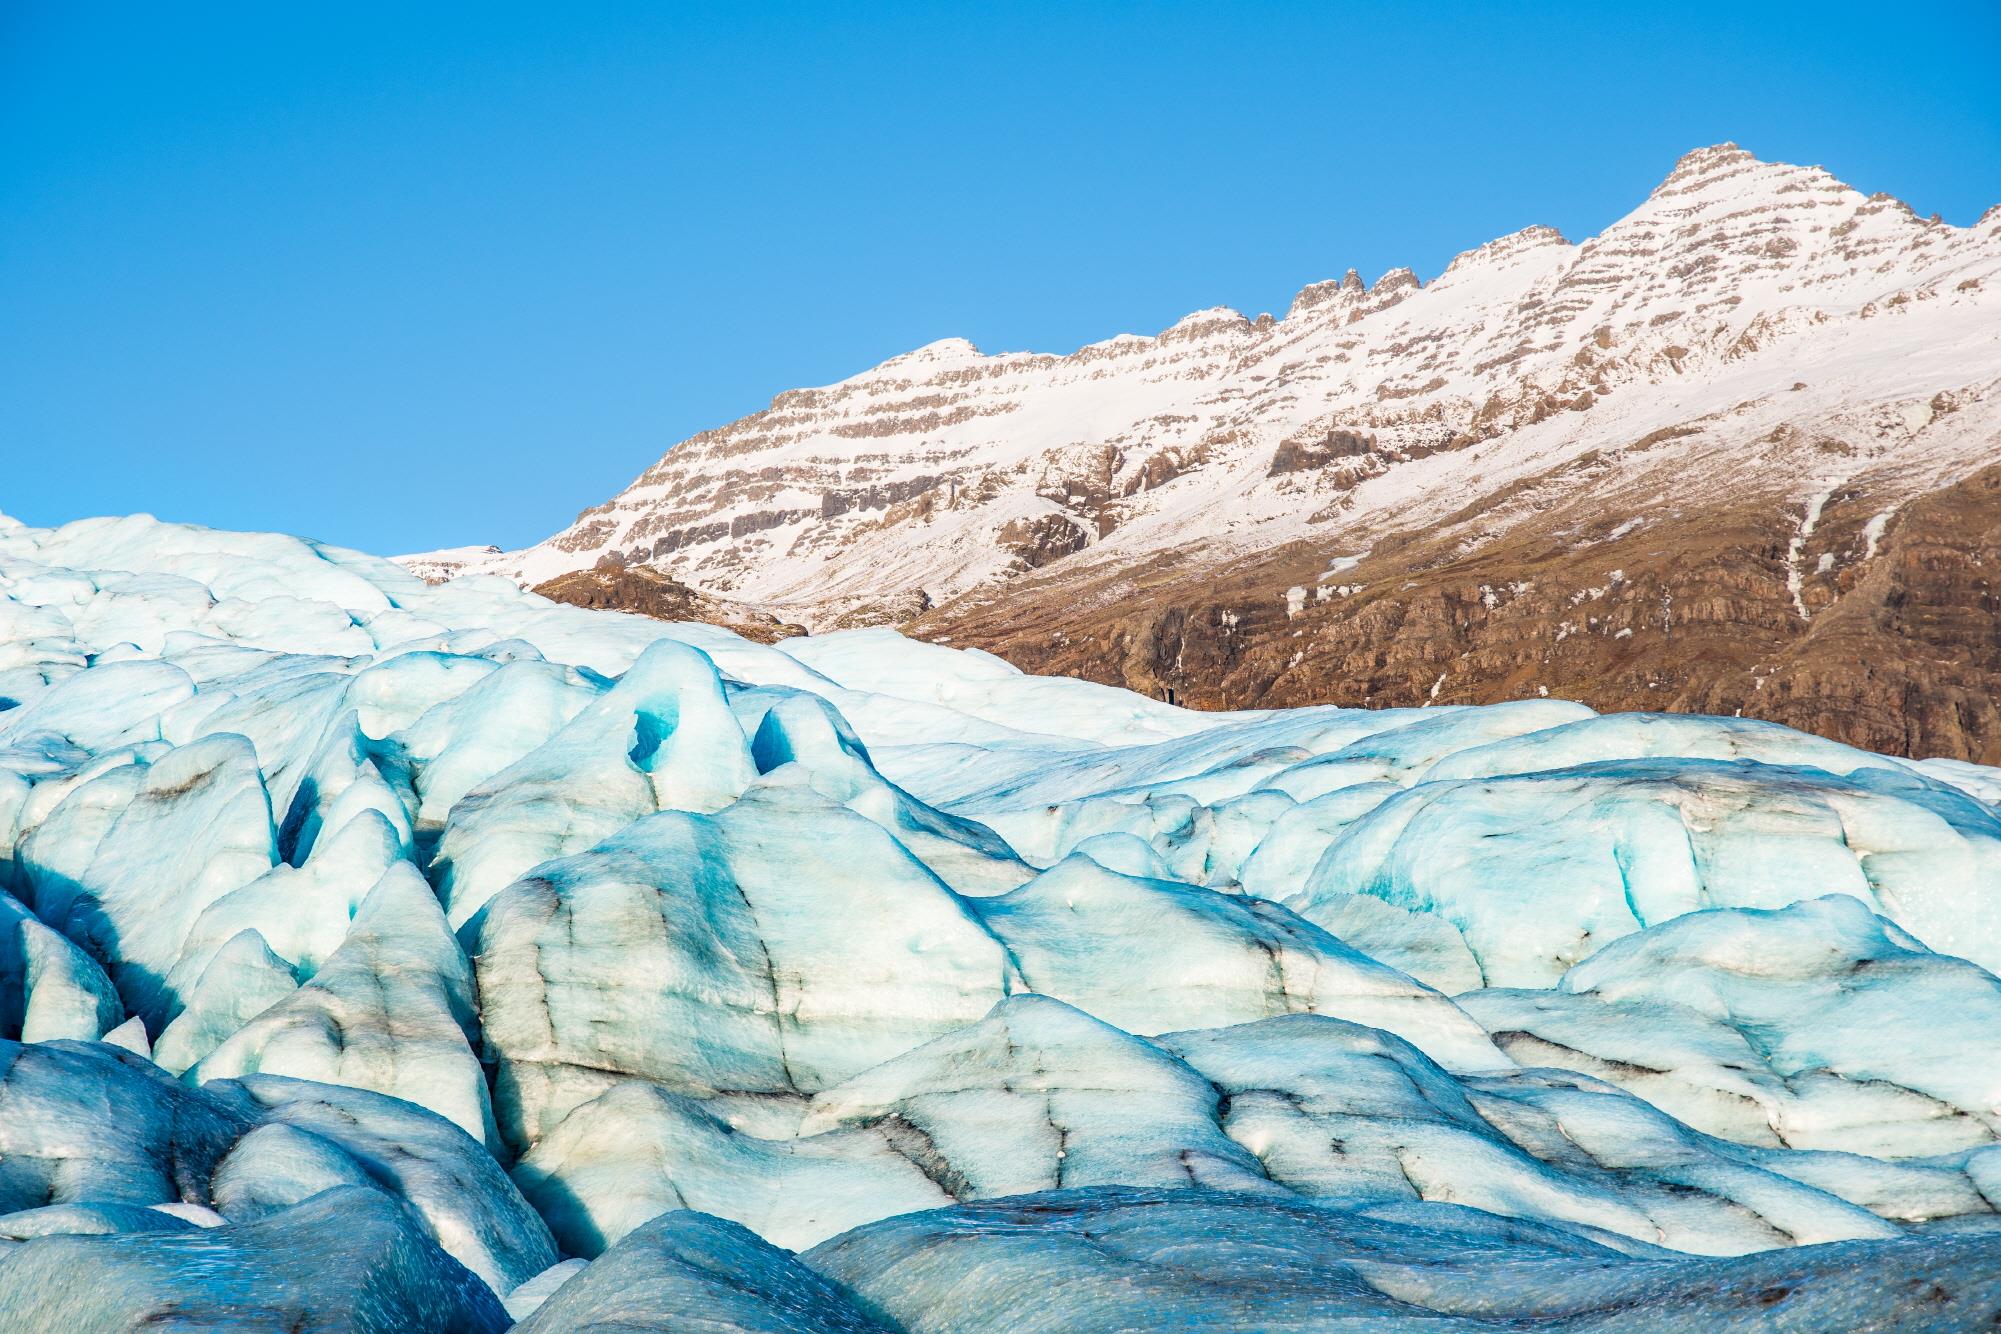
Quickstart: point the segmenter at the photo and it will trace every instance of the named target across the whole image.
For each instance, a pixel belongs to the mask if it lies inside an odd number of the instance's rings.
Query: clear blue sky
[[[1533,222],[1587,235],[1634,205],[1688,147],[1734,138],[1762,156],[1813,163],[1963,225],[2001,198],[2001,4],[976,4],[785,6],[589,3],[84,4],[73,0],[0,0],[0,509],[37,524],[136,509],[219,526],[285,529],[385,552],[472,542],[528,543],[607,497],[681,437],[761,407],[780,389],[834,380],[936,337],[965,335],[986,349],[1064,350],[1121,331],[1151,332],[1209,304],[1278,312],[1307,280],[1409,264],[1429,279],[1459,250]]]

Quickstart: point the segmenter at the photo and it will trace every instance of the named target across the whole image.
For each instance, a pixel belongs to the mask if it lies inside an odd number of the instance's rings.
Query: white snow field
[[[429,585],[392,563],[284,536],[209,531],[132,516],[38,530],[0,519],[0,1330],[197,1329],[1080,1332],[1124,1330],[1990,1328],[2001,1298],[2001,772],[1892,759],[1748,720],[1605,715],[1546,698],[1485,708],[1201,714],[874,630],[755,645],[724,631],[554,605],[493,576]]]

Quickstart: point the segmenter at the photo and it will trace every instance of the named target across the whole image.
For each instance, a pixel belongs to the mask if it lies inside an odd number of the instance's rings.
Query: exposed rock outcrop
[[[754,641],[767,643],[805,632],[803,627],[779,620],[776,616],[694,590],[658,570],[605,560],[593,569],[562,575],[536,586],[533,591],[553,600],[587,608],[629,611],[669,621],[691,621],[723,626]]]

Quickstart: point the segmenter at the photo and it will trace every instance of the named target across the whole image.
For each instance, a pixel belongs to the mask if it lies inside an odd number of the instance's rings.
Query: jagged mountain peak
[[[1365,294],[1367,289],[1357,270],[1350,267],[1342,278],[1318,281],[1303,287],[1295,296],[1288,309],[1288,319],[1334,303],[1352,304],[1353,300]]]
[[[1421,281],[1412,269],[1400,266],[1387,271],[1368,289],[1368,294],[1373,297],[1378,297],[1401,290],[1422,286]]]

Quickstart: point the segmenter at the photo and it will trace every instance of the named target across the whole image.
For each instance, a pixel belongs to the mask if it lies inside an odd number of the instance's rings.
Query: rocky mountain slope
[[[434,576],[481,569],[535,585],[582,570],[647,567],[722,600],[815,629],[872,623],[1201,706],[1482,702],[1548,693],[1603,707],[1743,712],[1896,752],[2001,760],[2001,472],[2001,206],[1959,229],[1809,168],[1764,162],[1724,144],[1690,153],[1635,211],[1581,244],[1535,227],[1464,253],[1429,284],[1407,271],[1309,285],[1282,318],[1201,311],[1154,338],[1121,336],[1068,355],[983,354],[959,339],[929,345],[834,386],[781,393],[768,410],[681,443],[623,492],[533,549],[412,557]]]

